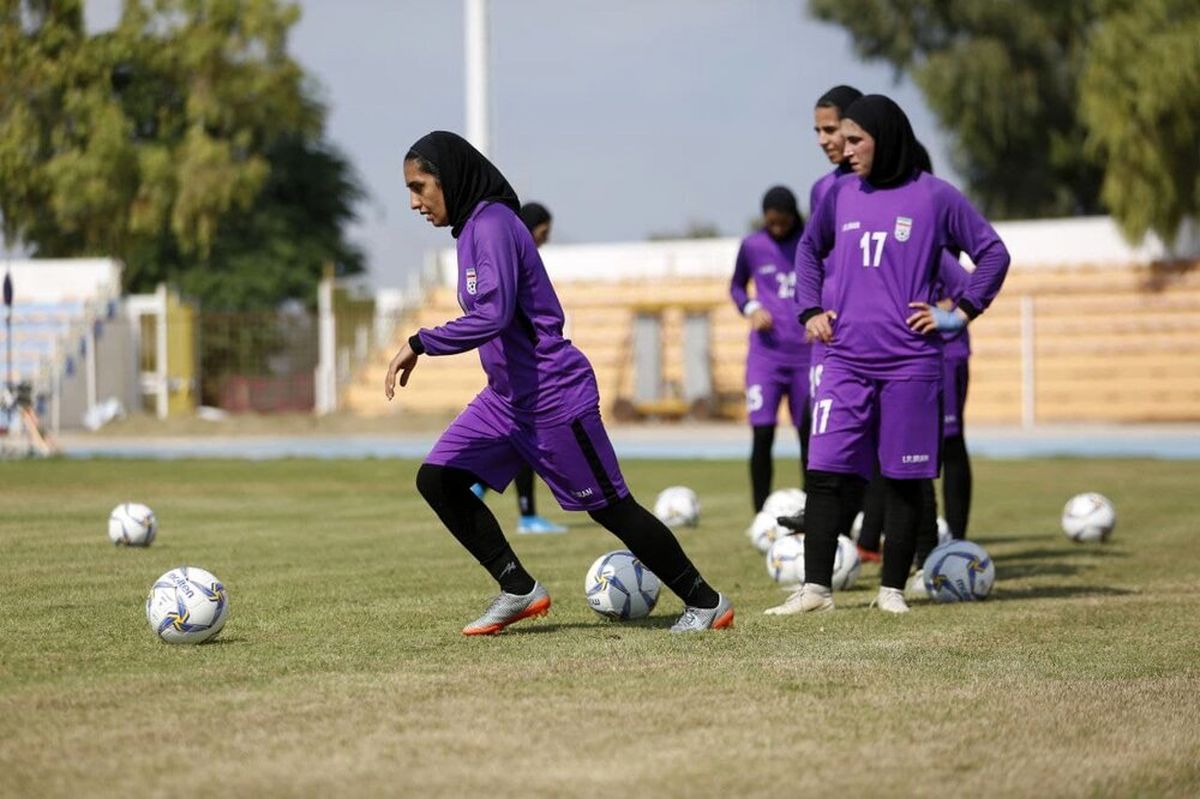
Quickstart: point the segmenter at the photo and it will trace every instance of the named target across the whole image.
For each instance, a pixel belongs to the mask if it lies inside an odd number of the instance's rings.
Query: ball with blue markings
[[[646,617],[656,605],[660,590],[660,581],[629,550],[616,550],[601,556],[590,567],[585,578],[585,596],[590,607],[597,613],[608,618],[624,620]]]
[[[934,601],[944,603],[984,600],[990,594],[995,578],[995,566],[987,552],[979,544],[964,540],[955,540],[935,548],[927,557],[923,566],[923,578],[927,592]]]
[[[155,581],[147,597],[145,606],[148,625],[162,641],[174,644],[182,643],[197,644],[211,639],[219,633],[225,624],[229,610],[229,595],[223,584],[210,572],[194,566],[181,566],[166,572]]]
[[[157,521],[154,513],[148,506],[138,503],[122,503],[114,508],[110,515],[108,523],[108,535],[111,542],[117,545],[140,546],[149,546],[153,541],[157,532]]]

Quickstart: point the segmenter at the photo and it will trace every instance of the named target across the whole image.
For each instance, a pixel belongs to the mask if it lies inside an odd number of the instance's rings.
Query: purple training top
[[[418,331],[421,342],[429,355],[449,355],[477,348],[489,384],[479,398],[518,419],[551,423],[566,420],[598,404],[599,398],[594,372],[587,358],[562,335],[564,313],[530,234],[513,210],[502,204],[483,202],[475,208],[457,239],[458,301],[465,315],[443,325]]]
[[[837,311],[833,338],[827,349],[825,364],[839,364],[867,377],[941,379],[942,338],[913,332],[904,321],[914,312],[907,306],[910,301],[933,303],[942,251],[949,248],[965,251],[977,265],[958,300],[958,306],[972,318],[988,307],[1002,285],[1010,261],[1007,250],[989,223],[952,185],[923,171],[910,181],[894,188],[876,189],[853,173],[837,180],[813,213],[796,253],[797,305],[802,312],[818,307]],[[836,274],[830,298],[822,297],[827,273]]]
[[[850,174],[849,169],[843,169],[840,165],[816,181],[810,189],[809,207],[810,219],[820,205],[826,195],[840,177]],[[822,291],[822,308],[828,308],[832,298],[833,274],[829,271],[827,263],[827,271]],[[811,345],[811,361],[814,366],[823,363],[826,345],[815,340]]]
[[[746,237],[741,243],[730,285],[730,294],[736,307],[743,313],[749,301],[746,286],[753,279],[755,288],[755,300],[772,316],[773,324],[770,330],[750,332],[748,360],[763,359],[806,367],[809,362],[809,345],[804,341],[805,333],[797,318],[794,296],[795,278],[795,251],[800,239],[799,231],[783,241],[777,241],[764,229]]]
[[[956,302],[962,297],[970,280],[971,274],[961,263],[955,252],[948,250],[943,250],[940,262],[939,274],[935,286],[935,293],[938,299],[950,298]],[[944,343],[943,357],[948,360],[960,360],[970,358],[970,337],[969,326],[957,331],[945,331],[941,333]]]

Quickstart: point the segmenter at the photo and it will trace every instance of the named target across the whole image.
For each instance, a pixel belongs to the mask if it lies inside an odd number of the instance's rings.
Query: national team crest
[[[907,217],[897,217],[895,222],[894,237],[898,242],[906,242],[910,237],[912,226],[912,219]]]
[[[468,294],[475,295],[477,290],[477,273],[475,267],[468,267],[465,271],[466,290]]]

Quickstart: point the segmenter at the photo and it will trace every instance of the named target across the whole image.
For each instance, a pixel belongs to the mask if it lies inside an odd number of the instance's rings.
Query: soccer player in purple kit
[[[519,518],[517,532],[521,534],[553,534],[566,533],[568,528],[554,523],[538,514],[536,510],[536,502],[534,472],[530,464],[523,464],[513,480],[516,489]],[[540,248],[549,240],[553,221],[552,215],[543,203],[527,202],[520,207],[518,215],[523,223],[530,232],[536,247]],[[486,487],[480,483],[472,485],[472,491],[481,499],[486,492]]]
[[[966,539],[973,484],[972,473],[964,435],[964,414],[969,378],[970,341],[968,328],[958,330],[944,331],[943,368],[944,413],[943,430],[943,477],[942,481],[944,513],[951,535],[956,539]],[[957,264],[948,264],[944,258],[939,278],[938,306],[948,311],[963,295],[970,281],[970,273]]]
[[[481,617],[463,628],[463,635],[496,634],[515,621],[547,613],[552,602],[548,593],[523,567],[489,509],[470,489],[476,481],[502,491],[524,463],[532,464],[565,510],[582,510],[617,537],[685,603],[684,611],[670,630],[674,633],[731,627],[735,616],[731,602],[703,579],[668,528],[631,497],[600,416],[597,383],[588,359],[562,335],[563,311],[530,233],[518,217],[519,199],[499,170],[464,139],[450,132],[434,131],[415,142],[405,157],[404,175],[412,207],[437,227],[449,226],[458,246],[458,299],[464,315],[439,327],[419,329],[391,360],[384,382],[385,397],[393,399],[396,382],[405,387],[422,354],[437,356],[477,349],[489,383],[441,435],[417,473],[416,487],[448,529],[500,585],[500,592]]]
[[[834,609],[831,587],[839,521],[845,515],[846,485],[870,478],[877,462],[886,481],[888,532],[885,542],[881,586],[875,602],[886,613],[907,613],[903,590],[913,561],[921,504],[921,481],[936,477],[940,466],[942,341],[937,331],[960,329],[990,305],[1007,273],[1009,254],[992,227],[954,187],[919,168],[918,146],[907,116],[890,98],[868,94],[845,108],[842,124],[847,158],[854,173],[838,179],[814,212],[797,251],[797,304],[809,335],[828,345],[819,386],[814,397],[806,511],[805,584],[782,604],[766,612],[778,615]],[[977,266],[954,308],[946,311],[933,303],[943,249],[964,250]],[[823,292],[826,273],[835,276],[830,295]]]
[[[730,285],[730,297],[751,326],[745,378],[747,415],[753,432],[750,471],[754,511],[760,511],[771,489],[773,467],[772,455],[779,405],[786,395],[791,417],[798,430],[801,444],[801,480],[807,459],[809,408],[808,384],[809,350],[804,331],[795,314],[794,289],[794,253],[804,227],[795,196],[787,187],[775,186],[766,192],[762,201],[764,227],[742,240]],[[752,280],[755,288],[755,298],[748,297],[747,286]]]

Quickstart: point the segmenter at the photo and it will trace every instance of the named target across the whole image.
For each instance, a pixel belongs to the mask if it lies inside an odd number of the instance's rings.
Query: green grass
[[[679,536],[708,579],[734,598],[738,614],[733,632],[680,637],[666,634],[680,603],[667,594],[649,620],[619,625],[595,617],[582,599],[583,572],[597,555],[620,545],[583,515],[557,513],[544,486],[538,495],[547,514],[571,525],[570,535],[512,538],[527,567],[547,585],[556,601],[551,616],[483,641],[458,635],[495,591],[490,581],[439,525],[413,489],[413,461],[49,462],[0,463],[5,508],[0,517],[0,794],[7,796],[148,796],[200,789],[237,796],[800,796],[815,790],[827,795],[1192,796],[1200,794],[1200,546],[1196,526],[1200,462],[1074,461],[977,462],[973,535],[997,560],[997,586],[989,602],[958,606],[917,605],[903,618],[868,609],[879,567],[866,567],[858,589],[838,594],[838,611],[813,617],[763,617],[761,610],[783,599],[742,532],[750,519],[742,462],[627,462],[625,475],[644,501],[671,482],[694,486],[704,501],[702,525]],[[143,597],[157,575],[183,563],[217,573],[231,592],[231,619],[218,639],[200,647],[165,646],[147,629]],[[1058,515],[1068,495],[1084,490],[1105,492],[1119,508],[1118,532],[1106,546],[1074,546],[1058,532]],[[147,550],[116,549],[106,542],[105,517],[119,501],[145,501],[159,514],[160,538]],[[488,498],[507,530],[515,524],[515,501],[508,495]]]

